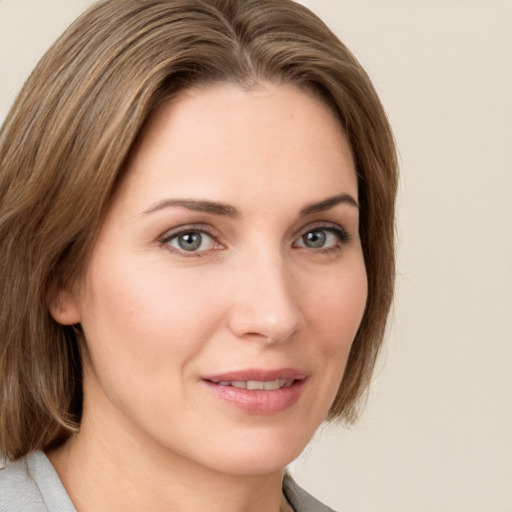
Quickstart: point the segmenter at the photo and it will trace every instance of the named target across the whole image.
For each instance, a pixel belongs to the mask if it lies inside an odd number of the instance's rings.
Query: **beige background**
[[[380,93],[394,127],[401,157],[402,178],[399,201],[399,269],[397,298],[387,344],[376,375],[368,405],[359,423],[350,430],[331,427],[323,431],[291,469],[303,486],[338,510],[359,512],[512,512],[512,2],[508,0],[312,0],[303,2],[321,15],[366,67]],[[40,55],[68,23],[91,2],[84,0],[0,0],[0,118],[4,117],[16,91]]]

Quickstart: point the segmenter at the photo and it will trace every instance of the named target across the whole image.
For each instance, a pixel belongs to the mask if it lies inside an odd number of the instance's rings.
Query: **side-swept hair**
[[[368,300],[362,323],[355,339],[339,391],[329,415],[350,422],[356,419],[359,401],[366,391],[383,336],[393,293],[394,269],[394,204],[397,182],[396,150],[385,113],[367,75],[352,54],[312,12],[290,0],[108,0],[96,4],[71,25],[43,57],[21,91],[0,131],[0,449],[7,459],[17,459],[32,450],[57,447],[80,425],[82,401],[82,375],[79,328],[59,325],[50,316],[48,305],[59,289],[77,282],[81,276],[110,200],[120,180],[130,149],[150,115],[165,101],[192,86],[226,82],[249,85],[264,81],[292,84],[316,95],[333,110],[350,142],[356,164],[361,209],[360,232],[368,279]]]

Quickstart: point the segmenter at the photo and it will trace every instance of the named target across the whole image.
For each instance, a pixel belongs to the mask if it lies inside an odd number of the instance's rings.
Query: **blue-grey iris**
[[[180,248],[186,251],[194,251],[199,249],[202,243],[202,237],[201,233],[195,232],[191,232],[183,234],[178,237],[178,244]]]
[[[324,246],[326,242],[327,236],[326,232],[321,230],[314,230],[316,231],[311,231],[307,233],[302,237],[303,239],[304,245],[310,248],[320,248]]]

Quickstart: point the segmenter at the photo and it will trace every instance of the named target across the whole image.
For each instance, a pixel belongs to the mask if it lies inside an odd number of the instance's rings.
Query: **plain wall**
[[[319,14],[359,58],[376,85],[394,128],[401,159],[401,183],[398,204],[398,275],[396,300],[389,333],[368,402],[360,421],[350,429],[335,427],[324,428],[292,467],[293,474],[302,485],[337,510],[359,512],[512,512],[512,245],[512,3],[508,0],[422,0],[312,0],[303,2]],[[4,118],[17,90],[37,60],[67,24],[91,2],[86,0],[0,0],[0,118]]]

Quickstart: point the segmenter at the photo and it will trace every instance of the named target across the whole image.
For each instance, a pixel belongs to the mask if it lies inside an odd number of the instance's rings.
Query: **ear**
[[[81,318],[80,311],[78,305],[78,300],[73,292],[63,288],[61,288],[49,302],[49,309],[50,313],[56,322],[63,325],[73,325],[81,322]]]

